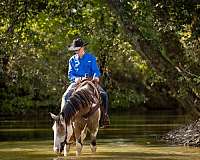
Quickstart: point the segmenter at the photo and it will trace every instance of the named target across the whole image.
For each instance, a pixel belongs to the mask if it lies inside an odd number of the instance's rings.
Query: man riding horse
[[[85,43],[79,38],[73,40],[73,43],[68,47],[69,51],[73,51],[75,54],[71,57],[69,61],[68,72],[68,77],[71,83],[68,88],[63,95],[61,105],[61,111],[64,106],[65,106],[66,102],[72,94],[75,88],[82,80],[86,78],[90,78],[97,83],[99,83],[100,71],[97,64],[96,59],[92,54],[85,52],[85,46],[89,43]],[[103,127],[108,127],[110,122],[109,123],[108,108],[108,95],[100,85],[98,85],[98,87],[102,100],[103,104],[103,108],[101,108],[102,115],[101,120],[101,124],[99,124]]]
[[[54,144],[53,149],[57,154],[61,154],[64,150],[64,156],[67,156],[69,152],[71,144],[75,142],[76,146],[76,157],[80,156],[83,146],[83,142],[87,135],[88,130],[90,134],[90,147],[92,152],[95,153],[97,148],[96,137],[98,133],[99,127],[99,122],[101,114],[100,107],[102,106],[100,93],[97,88],[97,84],[91,81],[86,79],[76,86],[76,87],[64,106],[63,107],[58,115],[54,115],[53,113],[49,113],[54,120],[54,124],[52,128],[54,132]]]

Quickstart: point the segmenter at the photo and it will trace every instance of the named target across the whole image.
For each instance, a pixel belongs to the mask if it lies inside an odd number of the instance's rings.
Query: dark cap
[[[88,43],[83,42],[81,38],[77,38],[75,39],[74,39],[72,43],[69,47],[68,49],[71,51],[75,51],[80,49],[82,47],[87,45]]]

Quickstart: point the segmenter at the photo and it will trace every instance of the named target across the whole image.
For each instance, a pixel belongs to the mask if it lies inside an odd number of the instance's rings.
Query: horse
[[[61,154],[64,149],[64,156],[68,156],[67,155],[70,149],[70,145],[75,142],[76,144],[76,156],[79,156],[81,153],[83,145],[83,142],[86,137],[88,130],[90,133],[91,140],[90,147],[92,152],[96,152],[96,137],[98,132],[101,113],[100,107],[101,105],[101,100],[97,85],[90,80],[85,80],[78,85],[58,115],[54,115],[53,113],[49,113],[54,120],[54,124],[52,128],[54,132],[54,145],[53,149],[57,154]]]

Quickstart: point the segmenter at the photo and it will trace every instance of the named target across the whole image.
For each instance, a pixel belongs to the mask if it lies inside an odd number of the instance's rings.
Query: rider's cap
[[[69,47],[68,49],[71,51],[75,51],[80,49],[82,47],[87,45],[88,43],[83,42],[81,38],[77,38],[75,39],[74,39],[72,43]]]

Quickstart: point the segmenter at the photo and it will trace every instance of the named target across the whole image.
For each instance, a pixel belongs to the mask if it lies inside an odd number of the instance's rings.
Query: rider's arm
[[[72,59],[69,60],[68,71],[68,77],[71,82],[75,82],[76,77],[77,78],[75,74],[74,65],[72,61]]]
[[[98,82],[99,82],[99,78],[101,74],[100,75],[100,71],[96,61],[96,60],[95,56],[92,61],[92,65],[93,79],[96,80]]]

